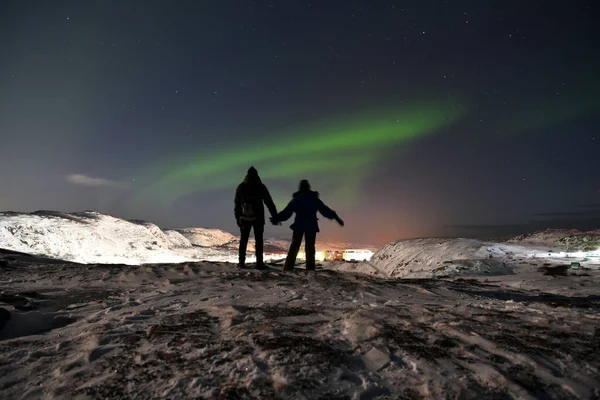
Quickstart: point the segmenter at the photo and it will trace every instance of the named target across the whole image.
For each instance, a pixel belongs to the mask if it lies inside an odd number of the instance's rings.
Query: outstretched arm
[[[345,224],[344,223],[334,210],[333,210],[326,205],[319,199],[318,200],[317,209],[325,218],[332,219],[336,220],[339,224],[343,226]]]
[[[264,184],[263,187],[263,200],[273,218],[277,216],[277,209],[267,188]]]
[[[336,212],[323,203],[320,199],[318,199],[317,208],[320,213],[325,217],[329,219],[335,219],[337,216]]]

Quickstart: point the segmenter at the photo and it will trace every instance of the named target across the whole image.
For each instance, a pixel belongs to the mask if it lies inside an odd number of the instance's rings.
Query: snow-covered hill
[[[232,260],[232,252],[210,248],[192,248],[191,242],[179,232],[171,230],[163,231],[156,225],[145,221],[128,221],[91,211],[76,213],[64,213],[45,211],[30,213],[0,213],[0,248],[82,263],[119,263],[124,264],[169,263],[203,260]]]
[[[596,251],[578,251],[570,252],[560,251],[548,252],[546,246],[547,242],[541,244],[515,240],[503,243],[487,242],[474,239],[454,238],[423,238],[402,240],[387,244],[375,253],[371,259],[369,264],[364,266],[364,271],[372,274],[376,272],[384,276],[401,278],[406,277],[431,277],[467,274],[492,275],[512,274],[515,268],[526,263],[534,258],[543,259],[547,262],[555,263],[579,262],[584,265],[597,266],[600,262],[600,254]],[[557,243],[561,244],[564,237],[555,237]],[[564,248],[563,244],[554,248]]]
[[[511,273],[510,266],[490,259],[500,248],[493,246],[487,248],[483,242],[473,239],[449,239],[423,238],[415,239],[401,240],[387,244],[373,255],[370,262],[389,277],[421,276],[422,273],[429,274],[445,271],[445,265],[452,261],[466,264],[468,260],[484,260],[476,266],[469,265],[471,271],[476,268],[492,271],[496,274]]]
[[[237,262],[237,252],[240,237],[218,229],[190,228],[163,230],[153,223],[136,220],[128,221],[92,211],[76,213],[64,213],[49,211],[40,211],[32,213],[0,212],[0,248],[81,263],[107,263],[134,264],[175,263],[200,260]],[[375,253],[369,263],[333,263],[331,268],[343,271],[349,271],[389,277],[429,277],[476,273],[490,275],[511,274],[519,263],[534,257],[547,259],[552,263],[575,261],[598,263],[600,255],[600,231],[587,232],[547,230],[536,234],[524,235],[502,243],[488,242],[472,239],[455,239],[433,238],[400,240],[386,245]],[[288,251],[289,240],[265,239],[265,253],[282,255]],[[340,250],[360,247],[373,249],[373,246],[360,246],[343,243],[317,242],[317,250]],[[248,247],[247,262],[253,262],[254,242],[251,238]],[[278,257],[267,254],[266,258]]]
[[[548,229],[543,231],[521,235],[509,240],[508,243],[529,244],[539,246],[544,246],[546,251],[550,250],[555,251],[571,252],[578,251],[592,251],[600,249],[600,230],[586,231],[555,229]]]

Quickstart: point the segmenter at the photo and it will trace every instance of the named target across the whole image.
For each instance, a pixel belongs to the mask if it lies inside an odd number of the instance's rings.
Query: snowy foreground
[[[309,276],[301,270],[284,274],[277,265],[266,271],[236,270],[232,264],[211,262],[138,266],[116,265],[79,265],[5,252],[0,255],[0,306],[10,311],[11,318],[0,331],[0,387],[2,399],[77,398],[142,399],[151,398],[288,399],[536,399],[600,399],[600,273],[597,269],[575,270],[537,260],[513,263],[513,275],[478,277],[446,277],[430,279],[390,279],[322,268],[377,270],[365,264],[326,264]]]

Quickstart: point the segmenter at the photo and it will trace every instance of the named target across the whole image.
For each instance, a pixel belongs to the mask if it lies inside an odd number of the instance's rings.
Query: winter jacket
[[[285,221],[291,217],[293,213],[296,213],[294,222],[291,226],[291,229],[296,232],[319,232],[318,220],[317,215],[317,211],[325,217],[329,219],[335,219],[338,217],[336,213],[322,202],[319,198],[318,192],[310,191],[299,191],[293,194],[293,198],[284,209],[277,216],[277,221]]]
[[[244,221],[265,224],[265,215],[263,201],[272,216],[276,216],[277,212],[276,207],[266,186],[261,182],[250,182],[247,177],[241,184],[239,184],[236,190],[234,202],[234,213],[237,222]],[[248,208],[252,208],[250,213],[244,213]]]

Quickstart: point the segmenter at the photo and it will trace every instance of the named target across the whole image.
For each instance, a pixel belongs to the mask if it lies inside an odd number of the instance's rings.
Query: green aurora
[[[304,178],[321,183],[328,182],[328,192],[337,193],[333,196],[347,204],[353,202],[370,165],[384,157],[388,148],[406,144],[410,141],[436,132],[457,120],[462,112],[451,106],[429,105],[377,113],[292,131],[258,141],[249,140],[245,145],[235,147],[211,150],[209,156],[207,148],[184,161],[171,159],[164,160],[162,169],[154,165],[152,169],[140,175],[144,181],[152,183],[136,192],[132,199],[133,204],[140,204],[150,198],[163,206],[174,203],[178,199],[191,193],[212,191],[229,188],[233,189],[241,180],[250,164],[256,166],[262,178],[270,185],[274,181],[292,180],[295,186],[297,180]],[[275,188],[274,197],[277,201],[278,194]]]

